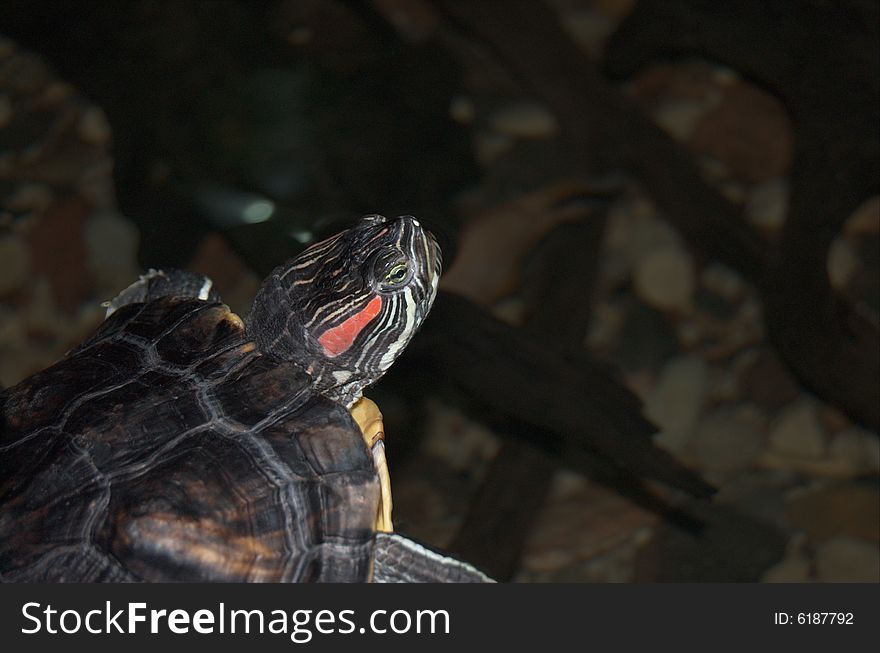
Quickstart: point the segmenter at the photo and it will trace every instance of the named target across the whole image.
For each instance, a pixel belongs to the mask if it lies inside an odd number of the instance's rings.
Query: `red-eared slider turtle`
[[[245,322],[220,303],[207,278],[185,272],[151,272],[110,303],[106,320],[92,337],[56,364],[0,394],[0,579],[10,581],[304,581],[485,580],[471,568],[390,532],[390,507],[383,451],[380,414],[361,400],[363,389],[381,377],[410,341],[432,305],[440,272],[440,251],[433,237],[412,217],[367,216],[354,227],[313,246],[272,272],[262,285]]]

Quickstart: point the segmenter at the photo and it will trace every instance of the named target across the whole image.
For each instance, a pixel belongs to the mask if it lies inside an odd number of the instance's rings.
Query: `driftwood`
[[[449,547],[451,551],[481,567],[498,580],[508,580],[515,571],[533,520],[542,506],[559,462],[519,439],[508,438],[495,458],[480,488],[472,500],[462,525]],[[530,315],[527,319],[527,330],[540,340],[551,341],[555,338],[568,349],[580,349],[583,335],[588,327],[592,292],[605,218],[604,212],[590,217],[578,224],[564,225],[551,234],[543,246],[534,276]]]
[[[454,385],[473,402],[478,402],[483,420],[503,431],[522,425],[532,441],[565,460],[577,460],[585,451],[598,453],[618,466],[641,477],[653,479],[696,496],[708,496],[714,491],[712,487],[665,452],[655,447],[646,435],[656,431],[641,415],[639,401],[621,385],[609,382],[608,370],[592,361],[584,352],[575,353],[536,339],[524,330],[502,322],[467,300],[441,291],[434,306],[431,318],[410,346],[405,357],[432,371],[433,376]]]
[[[877,37],[874,27],[855,30],[853,16],[823,4],[778,2],[774,11],[766,11],[763,3],[688,1],[640,4],[612,43],[610,58],[615,72],[631,72],[655,53],[673,51],[706,54],[766,83],[779,92],[792,114],[796,140],[790,213],[778,247],[773,251],[743,219],[738,209],[703,181],[691,156],[608,86],[593,64],[562,30],[554,13],[541,3],[519,0],[503,2],[470,2],[466,0],[436,0],[433,4],[453,29],[494,54],[528,91],[554,111],[571,146],[572,157],[586,173],[600,167],[623,168],[635,174],[694,249],[739,271],[761,290],[771,341],[807,386],[869,427],[880,428],[880,342],[876,325],[868,324],[833,294],[824,270],[829,242],[850,212],[878,186],[878,146],[875,125],[878,87],[875,58]]]
[[[768,5],[741,0],[719,3],[702,0],[677,0],[663,3],[649,3],[632,14],[608,46],[608,68],[617,74],[630,73],[659,54],[699,54],[727,65],[775,92],[789,109],[795,140],[789,213],[776,247],[765,256],[759,280],[771,339],[784,359],[809,387],[873,429],[880,429],[880,340],[876,324],[869,324],[832,292],[825,269],[829,245],[855,207],[880,189],[880,131],[877,127],[877,108],[880,104],[880,72],[876,64],[880,43],[877,2],[852,1],[835,3],[777,1]]]
[[[479,566],[499,580],[508,580],[514,573],[533,519],[542,504],[554,472],[562,464],[586,473],[595,480],[603,482],[642,505],[672,518],[674,522],[692,527],[692,521],[673,511],[644,487],[625,461],[611,462],[604,455],[606,448],[583,446],[576,452],[562,445],[570,454],[564,458],[549,457],[538,448],[552,442],[564,441],[568,434],[545,434],[542,439],[540,425],[508,424],[516,438],[507,438],[469,507],[465,520],[449,547],[450,551]],[[592,297],[606,217],[604,207],[579,222],[561,225],[540,246],[524,291],[529,307],[525,327],[519,331],[520,337],[532,340],[571,359],[586,361],[582,343],[591,315]],[[591,418],[590,412],[599,408],[594,393],[614,398],[604,408],[627,426],[615,435],[620,442],[644,451],[656,429],[646,420],[632,418],[640,414],[639,400],[616,381],[610,372],[603,374],[599,364],[592,363],[587,366],[598,373],[591,386],[557,390],[570,396],[574,404],[557,408],[581,417],[586,439],[600,441],[602,422]],[[504,388],[511,370],[504,364],[511,359],[510,352],[498,351],[496,387]],[[539,370],[533,370],[533,384],[549,385],[554,381]],[[707,492],[708,486],[696,482],[687,489],[703,497]],[[448,371],[453,382],[461,383],[461,369]],[[515,396],[510,403],[533,402],[530,396]],[[655,449],[658,464],[666,457]],[[529,370],[514,370],[513,374],[528,374]]]

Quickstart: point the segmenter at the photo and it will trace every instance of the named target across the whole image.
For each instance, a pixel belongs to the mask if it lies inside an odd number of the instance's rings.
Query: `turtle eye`
[[[401,262],[394,265],[385,276],[384,283],[391,285],[398,285],[402,283],[406,280],[408,272],[408,266],[405,262]]]

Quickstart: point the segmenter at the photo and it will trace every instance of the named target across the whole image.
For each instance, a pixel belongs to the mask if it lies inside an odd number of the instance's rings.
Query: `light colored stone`
[[[691,349],[697,346],[703,338],[703,329],[697,320],[689,319],[681,319],[676,326],[676,334],[682,347],[686,349]]]
[[[30,257],[27,243],[23,237],[17,234],[11,234],[0,237],[0,295],[6,295],[19,289],[26,283],[30,270]]]
[[[830,539],[818,547],[816,554],[817,573],[819,580],[827,582],[880,582],[880,551],[877,544],[846,536],[840,536]]]
[[[758,228],[774,232],[780,230],[787,216],[789,201],[789,185],[787,179],[774,179],[755,186],[749,193],[745,208],[745,214],[748,221]]]
[[[27,330],[21,311],[10,309],[0,305],[0,351],[12,349],[18,349],[26,345],[27,338]]]
[[[0,71],[0,81],[11,91],[13,96],[35,93],[51,79],[51,75],[47,67],[37,55],[29,52],[17,51],[6,61],[4,67]]]
[[[730,302],[735,302],[741,299],[745,289],[745,285],[740,275],[737,272],[720,263],[714,262],[706,266],[702,271],[700,275],[700,283],[707,289]]]
[[[719,408],[700,423],[691,439],[689,449],[697,459],[702,469],[727,474],[748,468],[761,452],[765,441],[766,425],[764,417],[754,406],[744,405],[735,408],[725,407]]]
[[[95,211],[102,212],[112,212],[117,205],[113,176],[113,159],[106,157],[92,166],[85,167],[81,172],[77,184],[78,191],[88,200]]]
[[[741,399],[742,391],[739,384],[739,378],[736,372],[727,366],[713,368],[710,378],[710,391],[709,395],[714,402],[733,402]]]
[[[49,185],[40,183],[20,184],[6,202],[7,208],[12,211],[21,213],[42,211],[48,208],[52,203],[54,198],[54,194],[52,189]]]
[[[730,175],[730,171],[724,162],[714,157],[708,156],[704,156],[699,158],[697,162],[704,177],[711,182],[722,182],[729,179]]]
[[[425,452],[444,461],[455,471],[460,473],[472,471],[474,467],[492,459],[500,446],[498,438],[488,429],[470,419],[457,409],[436,400],[430,400],[426,407],[426,418]]]
[[[64,328],[65,318],[59,311],[54,299],[49,279],[44,276],[38,276],[31,283],[29,287],[30,293],[30,301],[24,310],[27,327],[29,331],[38,333],[55,338]]]
[[[105,145],[109,143],[112,136],[112,130],[103,110],[96,106],[92,106],[87,109],[80,118],[77,129],[79,137],[86,143],[96,145]]]
[[[853,247],[845,237],[837,236],[832,243],[828,253],[827,268],[830,282],[833,288],[840,290],[846,289],[860,264],[859,259]]]
[[[545,573],[552,572],[557,580],[574,569],[564,569],[572,565],[579,566],[586,561],[593,561],[602,556],[610,555],[624,547],[645,542],[645,529],[649,530],[656,524],[657,516],[637,506],[608,489],[590,482],[576,482],[570,477],[561,481],[555,478],[543,507],[526,539],[522,559],[522,568],[527,571]]]
[[[875,195],[864,201],[847,220],[844,227],[845,233],[849,236],[855,237],[864,236],[871,236],[880,233],[880,195]]]
[[[668,248],[684,248],[679,234],[664,220],[660,218],[654,205],[642,195],[631,195],[616,201],[610,208],[603,240],[601,262],[601,284],[605,287],[616,287],[629,279],[634,265],[652,252]]]
[[[694,289],[694,266],[691,258],[687,251],[677,248],[668,248],[652,252],[636,264],[634,271],[634,284],[637,295],[649,305],[662,310],[678,310],[685,311],[690,308]]]
[[[735,204],[740,205],[744,204],[747,199],[747,190],[743,185],[736,181],[727,179],[719,181],[718,188],[722,195]]]
[[[592,351],[607,351],[613,346],[626,317],[625,313],[619,306],[609,303],[602,303],[594,306],[589,327],[585,339],[586,346]]]
[[[826,440],[824,432],[818,419],[814,404],[809,400],[801,399],[786,407],[781,411],[772,427],[769,440],[771,449],[780,454],[796,458],[817,459],[822,458],[826,452]]]
[[[75,95],[76,91],[72,85],[66,82],[58,80],[52,80],[43,88],[42,97],[43,101],[49,104],[58,104]]]
[[[492,306],[492,314],[499,319],[509,324],[516,326],[522,325],[528,308],[522,298],[517,296],[513,296],[501,300]]]
[[[138,278],[137,251],[139,239],[139,232],[133,224],[119,215],[111,212],[104,212],[90,217],[86,223],[84,235],[89,259],[90,270],[101,294],[114,294]]]
[[[730,86],[738,83],[742,81],[742,78],[737,71],[731,68],[717,64],[714,64],[712,68],[712,78],[719,84],[723,86]]]
[[[476,114],[476,109],[473,101],[468,97],[459,95],[452,98],[450,102],[449,113],[451,118],[458,123],[468,125],[474,121]]]
[[[688,141],[693,134],[697,125],[710,106],[705,101],[681,99],[683,100],[671,100],[662,104],[653,114],[654,120],[673,137],[684,142]]]
[[[772,567],[765,571],[760,581],[768,583],[793,583],[806,582],[810,580],[811,572],[811,560],[802,554],[794,554],[787,557]]]
[[[589,4],[592,9],[603,14],[616,21],[619,21],[626,17],[633,9],[636,4],[637,0],[590,0]]]
[[[480,130],[475,133],[473,144],[474,148],[474,155],[478,163],[484,167],[488,167],[509,152],[515,144],[515,139],[510,136],[494,132]]]
[[[527,139],[546,139],[555,135],[558,129],[558,125],[555,116],[544,106],[534,102],[522,101],[509,104],[497,110],[490,119],[490,127],[497,133],[516,138]]]
[[[846,463],[851,470],[853,474],[866,473],[880,474],[880,441],[876,435],[858,427],[853,426],[838,433],[833,437],[829,447],[830,458]]]
[[[644,409],[646,416],[660,428],[661,432],[656,439],[657,443],[673,452],[681,451],[686,444],[699,418],[707,396],[709,372],[708,366],[701,358],[694,356],[683,356],[670,361],[664,366],[657,383],[647,396]]]
[[[804,533],[813,542],[821,542],[839,536],[846,536],[858,539],[877,542],[880,537],[880,497],[875,486],[858,480],[846,482],[831,480],[793,487],[786,495],[785,519],[788,527]]]
[[[563,27],[573,40],[592,56],[597,59],[601,56],[606,40],[614,30],[617,22],[609,16],[592,10],[581,10],[563,14],[560,21]]]

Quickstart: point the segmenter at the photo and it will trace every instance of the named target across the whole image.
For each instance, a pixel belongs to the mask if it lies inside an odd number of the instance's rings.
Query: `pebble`
[[[83,141],[89,144],[102,146],[109,144],[112,136],[112,130],[105,114],[98,106],[91,106],[84,112],[79,121],[77,128],[78,134]]]
[[[653,118],[665,131],[678,140],[685,142],[691,138],[695,131],[697,125],[709,107],[705,101],[681,99],[683,100],[672,100],[665,102],[653,112]]]
[[[880,231],[880,195],[874,195],[863,202],[847,220],[844,227],[846,235],[853,237],[877,235]]]
[[[795,473],[784,470],[752,469],[724,478],[716,498],[719,503],[736,506],[738,510],[758,520],[785,530],[790,528],[786,519],[787,501],[787,491],[798,478]]]
[[[789,185],[787,179],[775,179],[757,185],[749,192],[745,207],[745,217],[751,224],[760,229],[771,232],[778,232],[784,223],[787,215],[789,202]]]
[[[636,264],[633,277],[636,294],[649,305],[661,310],[687,311],[691,307],[694,288],[694,267],[691,257],[685,250],[676,248],[668,248],[652,252]]]
[[[590,6],[597,11],[619,21],[626,17],[633,9],[636,4],[637,0],[590,0]]]
[[[653,372],[678,353],[678,344],[675,331],[664,314],[640,302],[634,302],[626,313],[625,319],[620,329],[613,354],[616,361],[627,373]]]
[[[56,305],[49,279],[44,276],[40,276],[33,279],[29,287],[30,292],[29,301],[24,310],[26,324],[29,334],[37,333],[47,340],[54,339],[62,329],[61,325],[68,317],[61,313]]]
[[[69,195],[56,201],[37,217],[29,231],[29,240],[31,248],[32,268],[35,274],[47,277],[51,286],[56,306],[70,315],[74,313],[90,293],[90,282],[88,276],[87,251],[83,239],[83,227],[91,211],[89,203],[77,195]]]
[[[721,183],[729,181],[730,172],[725,163],[711,156],[702,156],[697,161],[701,172],[705,178],[711,182]],[[741,185],[736,184],[737,188],[741,190]],[[727,195],[726,191],[725,194],[729,199],[734,199]]]
[[[456,123],[468,125],[474,122],[476,115],[476,108],[472,99],[468,97],[459,95],[452,98],[450,102],[449,111],[450,116]]]
[[[749,399],[765,410],[773,412],[795,400],[799,394],[799,388],[794,378],[773,350],[765,348],[747,350],[737,361],[737,366],[741,371],[740,383]]]
[[[87,199],[96,211],[107,212],[113,212],[117,205],[113,175],[113,159],[106,157],[94,164],[83,168],[77,181],[77,188],[81,195]]]
[[[500,446],[498,438],[486,427],[469,419],[459,410],[436,400],[429,400],[426,406],[426,417],[425,452],[446,462],[451,469],[460,474],[474,469],[474,465],[481,466],[484,462],[493,458]]]
[[[26,345],[27,339],[27,329],[21,311],[10,309],[0,305],[0,351],[16,349],[20,349]]]
[[[688,350],[695,348],[702,340],[704,335],[702,327],[697,320],[691,319],[682,319],[676,325],[676,334],[683,349]]]
[[[836,434],[853,426],[853,422],[839,409],[831,405],[822,403],[817,407],[817,414],[819,421],[826,433],[830,435]]]
[[[59,104],[71,97],[75,94],[75,88],[68,83],[58,80],[50,80],[43,90],[42,94],[42,98],[48,105]]]
[[[761,582],[770,583],[798,583],[810,581],[812,564],[810,559],[801,553],[793,553],[775,565],[766,570],[761,579]]]
[[[806,489],[796,488],[789,493],[785,513],[786,520],[791,528],[804,532],[813,541],[819,542],[842,535],[873,542],[877,544],[880,540],[880,495],[875,484],[871,482],[848,481],[843,483],[837,482],[825,482]]]
[[[726,366],[720,366],[712,368],[712,373],[710,379],[710,389],[709,396],[713,402],[734,402],[742,399],[742,390],[739,383],[739,378],[735,371]]]
[[[726,406],[716,410],[700,423],[690,443],[689,449],[697,459],[702,469],[728,474],[748,468],[760,453],[764,445],[766,428],[766,420],[759,410],[749,404],[735,407]]]
[[[616,21],[608,15],[591,10],[581,10],[563,14],[560,21],[563,27],[577,44],[593,57],[597,59],[601,57],[604,46],[606,40],[616,28]]]
[[[809,399],[799,399],[781,411],[771,429],[769,440],[770,447],[776,453],[796,458],[817,459],[822,458],[826,452],[826,441],[824,432],[818,419],[815,406]]]
[[[489,123],[492,130],[496,133],[515,138],[530,139],[547,139],[555,136],[558,130],[558,125],[555,117],[545,106],[529,101],[520,101],[511,103],[497,110],[490,119]]]
[[[742,298],[745,290],[745,285],[739,274],[730,268],[720,263],[712,262],[703,269],[700,275],[700,282],[702,286],[721,297],[730,302],[737,302]]]
[[[521,567],[528,572],[543,574],[550,573],[561,574],[564,568],[582,563],[611,553],[631,542],[644,540],[644,531],[657,523],[657,517],[608,489],[590,482],[577,484],[561,481],[556,475],[545,504],[526,540]]]
[[[634,265],[652,252],[669,248],[683,249],[682,240],[676,231],[664,220],[659,218],[655,206],[645,197],[626,197],[613,204],[609,211],[602,246],[603,254],[601,258],[601,284],[606,287],[616,287],[629,279]]]
[[[138,278],[137,251],[139,240],[138,228],[118,214],[111,212],[102,212],[91,217],[86,221],[84,235],[88,256],[89,266],[99,292],[99,296],[111,297]]]
[[[669,451],[678,452],[684,448],[699,418],[707,397],[709,370],[707,365],[701,358],[694,356],[682,356],[669,361],[664,367],[656,384],[645,399],[644,409],[646,416],[662,430],[654,440]]]
[[[853,476],[861,474],[880,474],[880,440],[877,435],[855,426],[853,426],[834,435],[829,447],[830,458],[844,462],[851,471]]]
[[[741,184],[733,180],[727,179],[719,182],[718,189],[724,197],[725,197],[731,202],[737,205],[742,205],[746,202],[748,193],[746,188]]]
[[[52,203],[54,198],[54,194],[52,189],[49,185],[41,183],[24,183],[16,188],[12,194],[4,203],[6,208],[11,211],[20,213],[35,212],[39,212],[48,208]]]
[[[528,309],[528,307],[523,299],[518,296],[512,296],[501,300],[492,306],[492,314],[499,319],[509,324],[516,326],[522,325],[525,321]]]
[[[689,145],[698,153],[713,156],[725,162],[735,180],[748,184],[759,183],[785,175],[790,168],[793,146],[793,136],[788,114],[780,101],[772,95],[748,83],[721,83],[716,74],[713,91],[720,97],[704,115],[694,129]]]
[[[512,150],[515,144],[515,139],[508,135],[483,130],[479,130],[475,133],[474,140],[474,155],[478,163],[484,167],[488,167]]]
[[[612,348],[617,338],[626,316],[624,311],[616,304],[602,302],[594,306],[589,327],[584,341],[587,348],[594,352],[607,351]]]
[[[860,261],[853,247],[847,238],[839,236],[834,239],[829,249],[827,264],[827,269],[831,286],[839,291],[845,290],[849,285],[854,275],[858,270]]]
[[[15,234],[0,236],[0,296],[9,294],[21,288],[27,281],[30,270],[30,258],[28,244],[22,236]]]
[[[35,92],[45,85],[50,78],[50,74],[46,66],[37,55],[25,52],[18,51],[6,60],[0,71],[0,86],[11,91],[13,95],[27,95]]]
[[[876,544],[845,536],[839,536],[831,539],[819,546],[816,552],[816,563],[818,579],[825,582],[880,582],[880,550]]]

